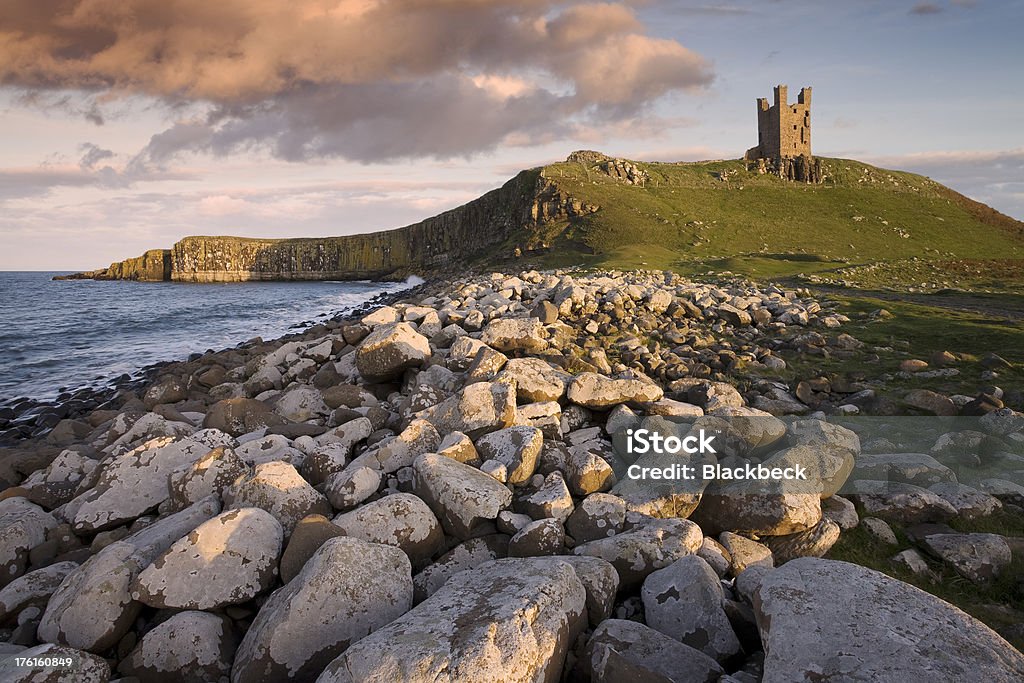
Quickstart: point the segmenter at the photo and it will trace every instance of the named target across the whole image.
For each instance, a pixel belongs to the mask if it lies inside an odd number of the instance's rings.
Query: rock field
[[[871,569],[823,557],[842,535],[858,525],[880,544],[896,541],[891,524],[907,529],[918,544],[892,561],[926,576],[938,562],[978,585],[1002,576],[1024,544],[993,533],[958,533],[948,521],[1024,513],[1024,415],[1004,406],[997,387],[968,397],[918,389],[894,399],[864,384],[815,379],[786,383],[787,357],[856,356],[864,345],[841,329],[848,319],[805,293],[769,286],[700,284],[657,271],[582,275],[528,272],[473,277],[427,287],[357,319],[331,321],[274,343],[258,340],[164,367],[147,385],[0,449],[0,681],[163,681],[251,683],[373,681],[689,681],[1024,680],[1024,655],[986,625],[937,597]],[[624,430],[643,428],[683,436],[702,428],[721,429],[719,464],[808,465],[814,485],[802,490],[694,481],[685,486],[647,485],[624,476],[632,458],[623,448]],[[932,434],[923,447],[893,430],[836,424],[849,417],[903,414],[970,421]],[[77,670],[19,666],[16,657],[75,659]]]

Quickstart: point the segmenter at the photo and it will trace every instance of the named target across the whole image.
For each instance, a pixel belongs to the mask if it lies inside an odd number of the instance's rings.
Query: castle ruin
[[[810,119],[811,87],[802,88],[795,104],[788,104],[788,88],[785,84],[774,87],[774,104],[769,106],[767,98],[757,98],[758,132],[758,145],[747,151],[744,158],[755,165],[759,173],[772,173],[786,179],[807,182],[821,182],[820,163],[811,155],[811,124]]]

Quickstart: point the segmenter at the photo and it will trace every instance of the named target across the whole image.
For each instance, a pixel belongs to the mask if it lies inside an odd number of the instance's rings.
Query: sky
[[[34,0],[4,0],[0,23],[0,270],[91,270],[195,234],[277,237],[342,235],[399,227],[467,202],[524,169],[562,159],[575,149],[594,149],[625,158],[666,161],[737,158],[757,141],[755,98],[771,96],[774,84],[789,84],[791,101],[802,86],[813,86],[812,151],[922,173],[1018,219],[1024,219],[1024,0],[737,0],[722,3],[679,0],[627,0],[597,3],[551,0]]]

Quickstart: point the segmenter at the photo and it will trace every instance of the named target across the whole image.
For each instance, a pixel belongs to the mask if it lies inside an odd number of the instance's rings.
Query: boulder
[[[317,683],[336,683],[374,680],[395,683],[426,683],[441,680],[474,682],[515,680],[528,681],[559,681],[566,655],[585,624],[586,591],[571,564],[533,558],[496,560],[457,575],[419,606],[351,646],[328,666]]]
[[[354,510],[334,517],[333,524],[347,536],[370,542],[398,547],[406,553],[414,566],[422,566],[438,551],[444,540],[441,525],[429,506],[419,497],[406,493],[396,493],[363,505]]]
[[[566,521],[566,530],[578,545],[593,540],[610,537],[622,531],[626,513],[626,503],[621,498],[609,494],[597,493],[588,496],[576,507]]]
[[[956,482],[955,474],[947,467],[929,455],[921,453],[900,453],[898,454],[862,454],[858,457],[853,474],[853,479],[900,482],[925,487],[942,482]]]
[[[33,502],[47,509],[53,509],[71,500],[80,482],[96,468],[97,461],[79,454],[72,450],[64,450],[44,469],[35,471],[19,485],[26,490],[26,497]]]
[[[509,360],[498,377],[498,381],[514,381],[519,401],[526,403],[533,402],[558,401],[564,396],[572,376],[539,358],[515,358]]]
[[[957,510],[957,515],[966,519],[971,520],[992,515],[1003,508],[1001,501],[996,497],[968,486],[954,482],[940,482],[927,487],[928,490],[942,498]]]
[[[611,563],[617,570],[620,580],[620,590],[637,586],[651,573],[668,565],[686,555],[693,554],[700,548],[703,537],[700,527],[690,521],[681,519],[652,519],[641,525],[611,537],[593,540],[578,546],[574,549],[574,554],[598,557]]]
[[[194,462],[175,469],[169,476],[169,496],[174,510],[182,509],[210,495],[221,496],[222,492],[238,478],[249,471],[248,466],[231,447],[219,447],[212,450]]]
[[[391,380],[401,376],[406,369],[421,366],[431,355],[429,340],[408,323],[402,322],[378,326],[362,341],[356,351],[355,362],[360,375],[372,382],[381,382]]]
[[[433,424],[441,434],[449,434],[453,432],[461,432],[473,439],[493,431],[511,426],[515,423],[516,413],[516,387],[503,383],[479,382],[467,386],[457,394],[421,412],[419,416]]]
[[[650,574],[644,581],[641,593],[647,625],[700,651],[719,662],[727,660],[740,652],[740,643],[722,606],[723,592],[718,576],[708,563],[696,555],[687,555],[669,565]]]
[[[585,372],[576,376],[569,386],[567,394],[569,401],[588,408],[599,410],[606,410],[623,403],[653,403],[663,398],[663,391],[658,385],[635,379],[612,379],[595,373]]]
[[[286,420],[274,412],[270,406],[258,400],[247,398],[232,398],[219,401],[210,407],[203,422],[203,428],[214,428],[237,437],[264,428],[285,424]]]
[[[21,497],[11,497],[0,501],[0,587],[5,586],[23,574],[29,564],[31,550],[46,541],[47,532],[57,527],[57,521],[49,512]]]
[[[171,679],[185,683],[206,683],[228,679],[238,640],[231,621],[223,616],[199,611],[186,611],[175,614],[146,633],[119,667],[120,674],[135,677],[141,683],[159,683]]]
[[[509,484],[521,484],[529,480],[535,472],[539,456],[543,446],[543,436],[541,431],[533,427],[523,426],[515,426],[489,433],[476,440],[476,449],[483,460],[495,460],[505,465]]]
[[[530,522],[510,538],[508,551],[509,557],[532,557],[558,555],[563,553],[565,545],[565,531],[559,520],[552,518],[548,518]]]
[[[511,352],[520,351],[534,353],[544,350],[548,345],[544,332],[544,328],[540,321],[534,318],[500,318],[490,321],[482,332],[481,341],[492,348],[502,352]]]
[[[92,533],[111,528],[135,519],[163,503],[169,496],[168,479],[175,469],[192,464],[211,450],[207,445],[186,438],[162,437],[147,442],[135,449],[101,463],[99,476],[95,485],[68,504],[75,510],[72,523],[77,533]]]
[[[597,627],[587,644],[582,665],[590,675],[592,680],[607,683],[635,683],[641,681],[664,683],[715,683],[724,675],[724,670],[715,660],[701,652],[640,623],[619,619],[608,619]]]
[[[1024,678],[1024,655],[979,621],[942,600],[912,586],[875,571],[845,562],[801,557],[766,575],[757,591],[753,605],[765,652],[763,682],[772,683],[800,680],[885,680],[927,683],[960,680],[1017,681]]]
[[[491,524],[502,510],[510,506],[512,495],[508,488],[493,478],[472,467],[437,454],[423,454],[413,464],[415,490],[437,516],[447,533],[461,539],[466,539],[493,531]]]
[[[841,531],[839,525],[824,515],[821,520],[810,529],[792,534],[777,536],[767,536],[762,539],[764,543],[771,551],[774,561],[780,565],[798,557],[823,557],[839,539]]]
[[[346,537],[329,539],[320,547],[298,575],[265,602],[239,645],[231,672],[231,683],[272,683],[290,681],[311,681],[336,657],[342,654],[352,644],[406,613],[412,605],[413,590],[410,564],[407,556],[397,548]]]
[[[298,521],[309,514],[331,514],[331,508],[326,498],[307,483],[291,464],[280,461],[273,461],[259,465],[235,482],[224,493],[225,506],[230,509],[257,507],[270,513],[280,522],[287,537]]]
[[[283,583],[287,583],[300,573],[306,563],[327,540],[344,535],[344,532],[323,515],[315,514],[303,518],[294,528],[280,561],[280,576]]]
[[[271,587],[277,577],[277,566],[283,540],[283,528],[274,516],[259,508],[250,507],[226,511],[199,526],[172,546],[136,578],[132,586],[132,598],[152,607],[194,610],[211,610],[248,601]]]
[[[67,576],[80,566],[75,562],[63,561],[40,568],[18,577],[0,590],[0,626],[15,620],[20,612],[28,607],[35,606],[44,607],[51,596]]]
[[[1011,550],[1005,539],[1001,536],[989,533],[939,533],[926,535],[923,540],[924,548],[935,556],[950,564],[960,575],[975,583],[987,583],[1000,576],[1011,562]]]
[[[560,472],[556,471],[545,477],[542,484],[534,490],[527,492],[515,502],[518,511],[528,515],[535,520],[554,518],[560,523],[565,521],[571,514],[574,507],[571,495]]]
[[[421,602],[435,593],[453,576],[463,571],[472,569],[488,561],[503,558],[508,555],[509,536],[502,534],[493,534],[486,536],[468,539],[453,548],[413,577],[415,603]]]
[[[843,495],[863,508],[865,514],[877,517],[904,525],[909,525],[927,522],[944,522],[956,515],[956,509],[941,497],[928,490],[914,485],[896,482],[865,480],[857,480],[850,483]]]

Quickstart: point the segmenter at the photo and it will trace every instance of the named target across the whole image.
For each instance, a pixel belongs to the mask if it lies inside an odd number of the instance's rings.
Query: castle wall
[[[802,156],[811,156],[811,133],[810,122],[811,88],[802,88],[796,104],[788,104],[788,86],[779,85],[774,90],[774,104],[770,106],[765,98],[757,99],[759,141],[758,146],[758,157],[772,159],[794,158]]]

